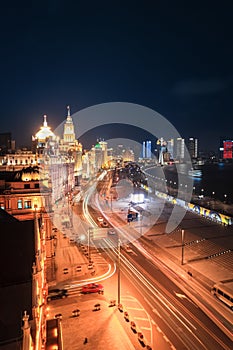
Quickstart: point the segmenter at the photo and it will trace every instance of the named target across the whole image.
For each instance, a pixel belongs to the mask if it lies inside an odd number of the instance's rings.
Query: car
[[[98,222],[101,222],[99,223],[103,222],[103,217],[99,217],[97,218]]]
[[[116,233],[117,232],[113,229],[111,227],[108,231],[108,235],[115,235]]]
[[[102,294],[104,293],[104,289],[103,285],[95,283],[89,283],[89,284],[82,286],[81,292],[82,294],[97,293]]]
[[[50,289],[48,292],[47,301],[56,300],[56,299],[60,299],[64,298],[68,296],[68,291],[65,289]]]

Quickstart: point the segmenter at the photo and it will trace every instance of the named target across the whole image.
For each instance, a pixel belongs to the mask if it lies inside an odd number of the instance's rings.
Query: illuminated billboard
[[[142,193],[133,193],[135,194],[131,194],[131,198],[130,201],[135,204],[145,203],[144,202],[144,194]]]
[[[229,140],[225,141],[223,141],[223,159],[232,159],[233,157],[233,142]]]

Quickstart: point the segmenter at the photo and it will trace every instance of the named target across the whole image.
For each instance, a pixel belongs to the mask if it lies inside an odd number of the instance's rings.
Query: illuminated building
[[[108,167],[108,154],[107,145],[108,145],[106,141],[99,141],[99,145],[101,146],[102,152],[102,167]]]
[[[135,160],[135,156],[133,150],[132,150],[128,148],[129,149],[123,150],[122,154],[123,162],[134,162]]]
[[[226,139],[228,138],[223,139],[223,137],[220,141],[220,159],[224,160],[225,161],[232,161],[233,157],[233,139],[230,138]]]
[[[94,147],[93,149],[94,153],[94,169],[95,173],[99,171],[102,167],[103,163],[103,151],[100,143],[98,141],[97,143]]]
[[[82,144],[76,139],[74,126],[72,118],[70,114],[70,108],[71,107],[67,106],[67,115],[66,120],[63,126],[63,137],[59,142],[59,154],[62,156],[68,157],[70,163],[74,163],[74,178],[75,184],[73,185],[78,185],[82,172]],[[63,158],[63,161],[65,161],[65,158]],[[72,189],[68,189],[69,192]]]
[[[175,155],[175,159],[179,161],[183,161],[184,160],[185,152],[185,142],[184,138],[183,138],[180,137],[175,140],[175,147],[176,151],[174,157]]]
[[[142,148],[142,158],[145,158],[150,159],[151,157],[151,141],[143,141]]]
[[[34,135],[36,136],[32,136],[32,148],[34,153],[37,154],[38,158],[38,162],[40,163],[40,157],[41,159],[44,155],[44,150],[49,139],[52,140],[56,140],[57,138],[53,132],[52,132],[50,127],[48,125],[47,121],[47,117],[48,116],[44,115],[44,120],[43,124],[40,128],[40,130]]]
[[[23,167],[34,166],[38,164],[37,159],[37,155],[31,151],[27,150],[18,150],[14,153],[8,153],[2,156],[0,156],[0,171],[14,171],[21,170]]]
[[[159,158],[158,160],[159,164],[164,165],[165,161],[164,156],[167,152],[167,143],[163,138],[162,136],[161,138],[157,140],[157,144],[160,148],[159,153]]]
[[[169,157],[170,159],[174,159],[174,139],[171,139],[167,141],[167,151],[170,155]]]
[[[189,152],[191,158],[193,159],[198,157],[198,139],[193,137],[190,137],[188,140],[187,144],[187,148]]]

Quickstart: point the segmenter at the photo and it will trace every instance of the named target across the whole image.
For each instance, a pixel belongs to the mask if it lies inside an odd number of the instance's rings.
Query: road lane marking
[[[151,327],[148,327],[140,326],[140,329],[142,329],[146,330],[151,331]]]
[[[134,319],[148,321],[149,322],[148,318],[140,317],[134,317]]]
[[[128,305],[127,308],[128,309],[132,310],[145,311],[143,308],[129,307]]]

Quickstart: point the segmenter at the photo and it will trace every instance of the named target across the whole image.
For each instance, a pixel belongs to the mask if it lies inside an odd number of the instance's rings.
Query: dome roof
[[[40,130],[36,133],[35,138],[39,140],[44,140],[49,137],[55,137],[55,135],[51,130],[51,129],[47,124],[46,115],[44,115],[44,121],[43,126],[41,126]]]

